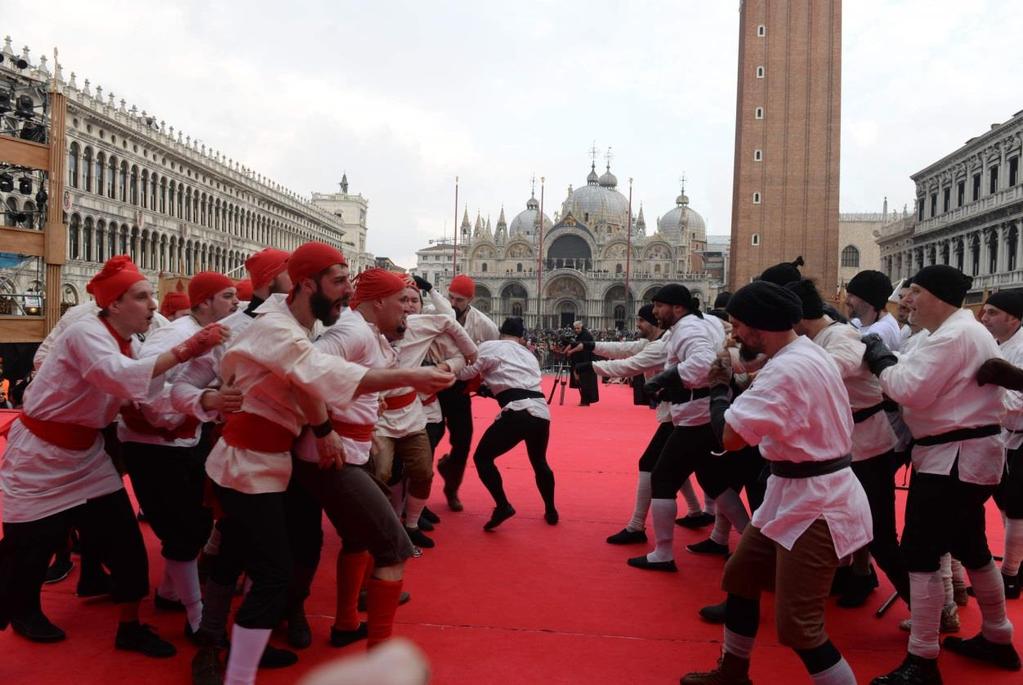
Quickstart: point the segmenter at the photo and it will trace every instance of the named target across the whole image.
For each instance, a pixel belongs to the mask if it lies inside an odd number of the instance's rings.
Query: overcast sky
[[[625,193],[627,178],[634,177],[634,204],[642,203],[649,224],[672,207],[684,173],[692,207],[705,216],[710,234],[728,234],[730,223],[739,1],[674,0],[618,2],[599,0],[522,0],[518,2],[256,1],[244,2],[57,0],[45,5],[19,0],[0,0],[0,31],[37,56],[58,46],[64,68],[116,95],[304,195],[333,190],[345,170],[352,190],[369,198],[369,251],[410,268],[416,250],[453,229],[455,175],[461,178],[461,203],[495,222],[503,204],[509,221],[529,197],[531,175],[547,177],[545,210],[553,215],[570,185],[584,185],[592,146],[613,150],[612,167]],[[1018,51],[1023,2],[1003,0],[845,0],[843,22],[841,210],[880,211],[885,194],[895,209],[913,201],[910,175],[1023,108]]]

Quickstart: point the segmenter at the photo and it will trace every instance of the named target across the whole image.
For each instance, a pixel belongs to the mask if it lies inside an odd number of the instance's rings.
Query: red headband
[[[266,248],[246,259],[245,266],[251,276],[252,287],[256,289],[264,287],[270,284],[274,278],[286,269],[290,253],[272,248]]]
[[[120,297],[133,285],[137,282],[146,280],[144,275],[139,272],[136,266],[127,255],[119,255],[113,257],[106,262],[101,270],[91,279],[86,288],[87,292],[92,294],[100,308],[105,308]]]
[[[235,287],[235,283],[224,274],[208,271],[196,274],[189,283],[188,290],[188,296],[192,306],[197,306],[226,289]]]
[[[355,291],[350,300],[350,305],[354,310],[360,303],[377,299],[385,298],[402,291],[406,288],[406,282],[400,275],[380,268],[373,268],[363,272],[357,277]]]
[[[448,288],[448,292],[472,299],[475,295],[475,283],[471,277],[463,274],[459,274],[453,278]]]

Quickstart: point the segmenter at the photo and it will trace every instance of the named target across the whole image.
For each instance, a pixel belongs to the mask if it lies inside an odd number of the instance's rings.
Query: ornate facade
[[[474,225],[464,212],[457,251],[457,271],[472,276],[478,285],[474,305],[498,321],[507,316],[523,316],[529,326],[538,326],[538,304],[541,311],[540,328],[557,328],[580,318],[591,329],[632,328],[637,303],[646,302],[659,287],[669,282],[682,282],[704,302],[713,299],[719,285],[704,271],[703,258],[707,238],[705,220],[691,207],[683,189],[674,207],[658,220],[652,234],[648,235],[643,209],[631,218],[628,199],[617,189],[618,181],[609,168],[599,177],[593,164],[584,186],[569,191],[553,219],[541,214],[539,201],[532,194],[523,210],[507,223],[503,207],[495,227],[478,215]],[[451,280],[456,257],[453,243],[445,243],[419,250],[416,272],[442,287]],[[626,269],[630,274],[626,291]]]
[[[1020,233],[1023,222],[1023,185],[1020,178],[1021,141],[1023,137],[1023,112],[1019,112],[1006,122],[997,125],[911,177],[916,186],[916,208],[913,214],[879,229],[877,238],[881,251],[882,268],[894,281],[911,275],[924,266],[934,264],[950,264],[973,276],[973,287],[967,298],[967,305],[982,301],[985,292],[1023,286],[1023,275]]]
[[[85,285],[103,261],[115,254],[129,254],[150,279],[171,275],[188,275],[205,270],[221,271],[235,278],[244,278],[244,260],[267,245],[289,250],[312,239],[344,248],[346,221],[339,211],[329,211],[151,115],[87,80],[80,86],[74,73],[65,81],[58,67],[51,75],[44,56],[24,69],[14,69],[10,58],[0,63],[0,71],[20,88],[45,87],[53,76],[67,96],[67,174],[64,204],[68,229],[67,262],[62,272],[64,304],[71,305],[86,299]],[[9,257],[0,264],[0,299],[11,314],[24,313],[20,304],[42,290],[36,260]],[[39,225],[33,199],[16,191],[0,194],[5,224],[30,228]],[[365,213],[351,221],[363,230],[356,238],[365,247]],[[13,56],[9,37],[3,50],[5,57]]]

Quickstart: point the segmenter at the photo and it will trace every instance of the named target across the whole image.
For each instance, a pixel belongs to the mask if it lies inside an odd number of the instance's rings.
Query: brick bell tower
[[[841,58],[841,0],[741,0],[729,288],[734,291],[772,265],[804,256],[803,275],[814,278],[824,299],[833,299],[837,296],[838,252]]]

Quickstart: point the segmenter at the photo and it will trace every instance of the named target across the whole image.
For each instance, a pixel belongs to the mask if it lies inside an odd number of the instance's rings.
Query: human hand
[[[411,379],[409,384],[418,392],[427,395],[431,395],[436,393],[453,385],[456,379],[454,375],[448,371],[443,371],[436,367],[422,367],[410,370]]]
[[[879,376],[883,370],[898,363],[898,359],[889,349],[877,334],[869,334],[861,339],[865,346],[863,360],[874,375]]]
[[[414,281],[422,293],[426,293],[430,292],[433,287],[431,283],[425,279],[419,276],[413,276]]]
[[[723,350],[718,353],[717,357],[713,363],[708,374],[708,382],[710,387],[714,387],[720,385],[728,385],[731,381],[733,374],[733,369],[731,363],[731,356],[728,350]]]
[[[332,431],[321,438],[316,438],[316,445],[319,458],[319,465],[321,469],[326,469],[335,468],[340,469],[344,467],[345,463],[345,453],[341,438],[335,431]]]

